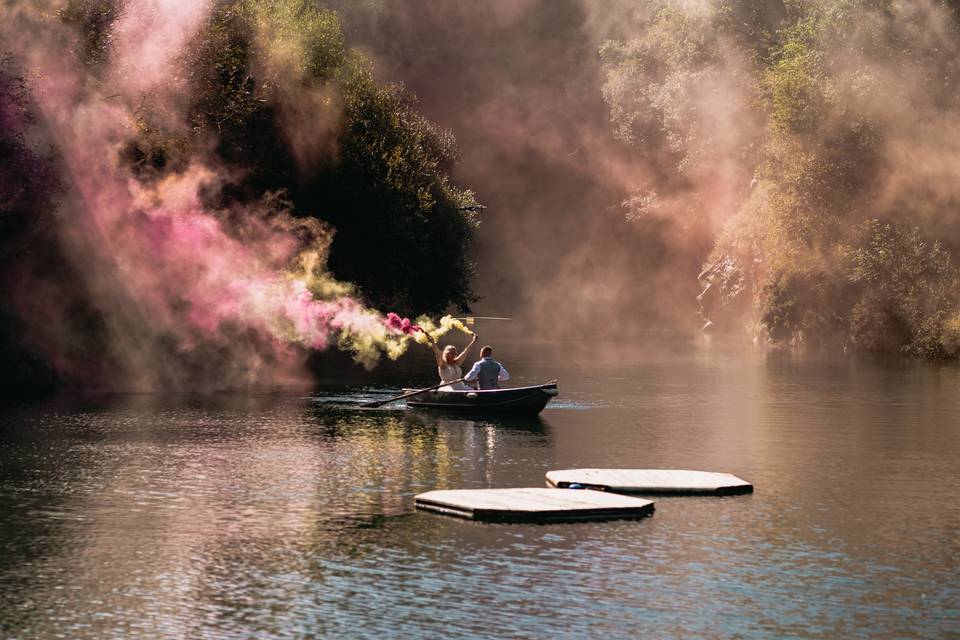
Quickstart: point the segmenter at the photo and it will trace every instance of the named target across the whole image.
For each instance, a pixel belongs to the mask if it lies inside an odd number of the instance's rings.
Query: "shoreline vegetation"
[[[960,357],[960,226],[960,189],[957,185],[955,155],[960,143],[960,4],[948,1],[776,0],[758,3],[735,0],[689,3],[660,0],[632,14],[626,35],[607,42],[601,52],[608,71],[604,90],[619,137],[647,152],[672,173],[674,184],[666,194],[656,185],[626,201],[632,217],[684,214],[695,218],[709,212],[722,219],[713,249],[699,277],[702,291],[698,299],[706,329],[746,330],[762,342],[799,345],[836,345],[863,350],[906,353],[932,359]]]
[[[656,274],[657,281],[698,280],[702,292],[697,299],[705,331],[743,332],[762,343],[902,353],[929,359],[960,358],[960,182],[955,160],[960,138],[960,3],[946,0],[768,0],[656,0],[642,5],[613,2],[608,11],[619,20],[595,40],[612,137],[648,160],[649,175],[637,177],[623,202],[627,218],[640,227],[680,229],[689,235],[672,245],[704,262],[699,273]],[[319,298],[350,294],[369,307],[410,316],[468,309],[478,301],[474,242],[479,222],[474,194],[450,179],[460,155],[453,134],[423,116],[410,89],[376,80],[374,63],[349,43],[338,11],[298,0],[223,0],[212,3],[169,62],[162,88],[132,92],[136,74],[156,60],[123,61],[131,34],[118,31],[133,6],[118,0],[67,0],[6,11],[13,23],[39,29],[0,49],[0,274],[0,358],[6,390],[53,388],[65,382],[61,362],[91,362],[91,379],[103,380],[126,346],[117,342],[116,308],[137,298],[127,290],[106,304],[84,271],[120,258],[97,255],[78,260],[73,228],[82,226],[75,184],[60,144],[38,106],[30,46],[61,46],[79,90],[131,103],[114,148],[119,172],[146,193],[173,177],[189,175],[200,161],[217,175],[199,192],[203,204],[241,245],[274,224],[317,243],[316,260],[302,269],[331,276],[310,292]],[[180,337],[153,335],[150,353],[206,372],[230,363],[229,343],[245,331],[240,327],[218,344],[190,352]],[[526,8],[547,18],[555,9],[546,1]],[[701,253],[705,236],[713,239],[710,254]],[[662,263],[685,263],[667,255]]]

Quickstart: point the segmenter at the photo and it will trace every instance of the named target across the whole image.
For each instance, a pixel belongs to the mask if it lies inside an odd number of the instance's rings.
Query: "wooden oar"
[[[463,382],[466,378],[461,378],[451,382],[442,382],[433,386],[404,394],[382,401],[374,401],[361,404],[362,407],[379,407],[392,402],[414,396],[423,393],[437,389],[442,386],[451,385]]]

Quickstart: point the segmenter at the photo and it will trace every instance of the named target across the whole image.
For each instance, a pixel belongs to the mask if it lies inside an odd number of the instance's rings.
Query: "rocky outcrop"
[[[704,322],[703,331],[728,330],[749,306],[749,281],[738,260],[728,255],[724,255],[704,268],[698,276],[698,280],[703,288],[697,299],[700,317]]]

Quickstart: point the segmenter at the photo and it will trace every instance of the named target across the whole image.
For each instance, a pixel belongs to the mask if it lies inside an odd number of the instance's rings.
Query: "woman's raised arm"
[[[437,345],[435,341],[429,333],[422,329],[418,329],[423,333],[427,340],[429,345],[434,353],[437,365],[439,367],[443,366],[443,358],[442,353]]]
[[[455,359],[456,363],[459,365],[461,365],[469,351],[478,339],[478,335],[474,333],[472,338],[470,342],[464,349]]]

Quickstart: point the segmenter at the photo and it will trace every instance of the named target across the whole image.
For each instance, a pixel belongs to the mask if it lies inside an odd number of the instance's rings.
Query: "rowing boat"
[[[558,392],[557,384],[553,382],[546,384],[522,387],[487,390],[446,391],[436,390],[422,393],[407,400],[407,406],[412,408],[437,409],[476,413],[537,415]]]
[[[467,390],[463,391],[445,390],[432,390],[407,399],[407,405],[412,408],[437,409],[476,413],[499,413],[535,415],[540,413],[550,400],[558,394],[557,384],[553,382],[546,384],[522,387],[486,390]]]

